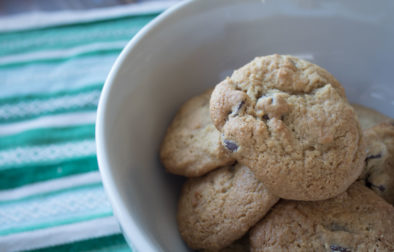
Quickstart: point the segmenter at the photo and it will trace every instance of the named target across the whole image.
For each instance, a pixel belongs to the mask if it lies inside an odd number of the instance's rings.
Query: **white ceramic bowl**
[[[175,219],[177,199],[182,179],[165,173],[158,159],[159,146],[168,125],[180,105],[191,97],[213,86],[226,76],[255,57],[274,53],[291,54],[307,59],[327,69],[343,84],[351,101],[372,107],[390,116],[394,117],[394,83],[392,78],[394,65],[394,1],[300,0],[265,0],[212,0],[208,1],[185,1],[165,12],[146,27],[130,41],[114,65],[105,84],[99,104],[96,133],[98,160],[105,188],[127,240],[140,252],[159,251],[183,251],[187,250],[178,233]]]

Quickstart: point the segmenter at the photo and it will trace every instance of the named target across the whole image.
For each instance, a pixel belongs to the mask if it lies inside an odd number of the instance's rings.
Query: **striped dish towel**
[[[139,30],[173,2],[130,5],[102,10],[40,14],[30,14],[20,17],[0,18],[0,251],[40,250],[38,251],[131,251],[121,233],[103,189],[96,159],[94,133],[97,104],[106,77],[112,65],[124,46]]]

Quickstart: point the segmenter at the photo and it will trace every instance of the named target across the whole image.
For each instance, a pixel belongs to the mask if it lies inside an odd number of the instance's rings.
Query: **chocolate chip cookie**
[[[351,104],[354,109],[358,117],[359,122],[362,129],[367,129],[379,123],[381,123],[390,119],[391,118],[371,108],[366,107],[362,105],[355,104]]]
[[[350,187],[348,191],[328,200],[315,202],[290,201],[284,200],[280,201],[250,232],[250,241],[251,251],[257,252],[270,251],[339,251],[343,252],[358,251],[394,251],[394,208],[362,184],[357,182]]]
[[[188,244],[190,248],[200,250],[219,250],[228,246],[234,241],[240,238],[255,224],[259,221],[278,200],[278,198],[267,191],[262,183],[256,179],[252,172],[247,167],[237,164],[237,165],[223,167],[213,171],[202,177],[196,178],[191,178],[184,184],[179,201],[177,217],[179,231],[184,241]]]
[[[242,238],[233,242],[233,243],[226,247],[218,251],[219,250],[203,250],[200,252],[245,252],[250,251],[249,238],[249,233],[246,233]]]
[[[189,100],[179,110],[168,129],[160,150],[160,156],[162,163],[168,172],[189,177],[193,177],[200,176],[218,167],[232,163],[234,160],[230,155],[228,150],[224,149],[221,143],[220,134],[212,123],[209,114],[209,99],[213,90],[209,90],[204,93]]]
[[[347,101],[343,87],[330,73],[316,65],[291,56],[271,55],[264,57],[259,57],[236,71],[229,77],[216,86],[211,96],[210,107],[211,118],[217,129],[223,133],[223,144],[239,162],[249,167],[270,192],[282,198],[297,200],[320,200],[333,197],[345,191],[359,176],[362,171],[365,155],[360,126],[354,111]]]
[[[366,164],[363,172],[361,178],[365,181],[366,185],[391,204],[394,204],[394,120],[392,120],[387,122],[381,123],[371,128],[364,131],[364,135],[367,147],[367,155],[365,161]]]

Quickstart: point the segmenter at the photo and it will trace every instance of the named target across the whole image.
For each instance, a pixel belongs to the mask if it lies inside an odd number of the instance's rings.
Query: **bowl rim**
[[[113,213],[120,225],[123,234],[130,247],[138,251],[163,251],[162,246],[149,236],[146,231],[140,229],[137,220],[133,214],[133,210],[127,207],[119,193],[119,188],[114,178],[114,169],[110,163],[110,157],[107,144],[107,128],[108,100],[118,79],[119,73],[123,66],[126,59],[132,56],[136,51],[136,47],[149,38],[151,34],[156,32],[169,18],[184,10],[194,4],[206,3],[209,1],[199,0],[184,0],[175,4],[163,12],[146,25],[129,41],[115,61],[107,77],[102,90],[98,104],[95,129],[95,134],[97,157],[100,172],[102,179],[105,192],[113,209]],[[217,0],[211,2],[231,3],[243,0]],[[260,1],[258,0],[247,0],[250,1]]]
[[[183,9],[191,3],[196,2],[195,0],[185,0],[173,5],[156,17],[141,29],[126,45],[114,63],[107,77],[102,90],[99,100],[97,112],[95,129],[96,151],[99,169],[101,176],[105,192],[113,209],[113,212],[120,226],[122,233],[130,247],[139,251],[157,251],[161,246],[148,237],[144,232],[140,230],[134,217],[128,213],[128,209],[125,205],[120,196],[119,191],[114,178],[109,160],[106,137],[106,116],[109,98],[120,69],[127,58],[131,56],[134,52],[134,48],[142,42],[142,40],[152,33],[169,17]]]

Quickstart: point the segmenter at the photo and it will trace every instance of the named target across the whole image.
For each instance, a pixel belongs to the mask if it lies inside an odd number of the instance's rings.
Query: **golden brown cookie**
[[[232,163],[235,160],[230,156],[228,151],[221,146],[220,134],[212,124],[209,114],[209,101],[212,90],[209,90],[204,93],[189,100],[179,110],[168,129],[160,150],[160,157],[163,164],[167,171],[179,175],[190,177],[200,176],[218,167]]]
[[[367,156],[365,162],[366,164],[363,172],[361,178],[365,181],[366,185],[391,204],[394,204],[394,120],[392,120],[387,122],[381,123],[371,128],[364,131],[364,136],[367,147]]]
[[[218,251],[219,250],[202,250],[202,252],[246,252],[250,251],[249,238],[249,233],[246,233],[242,238],[233,242],[233,243],[226,247]]]
[[[216,86],[211,96],[210,107],[211,118],[217,129],[223,133],[223,145],[230,150],[237,161],[249,167],[264,184],[270,192],[282,198],[298,200],[320,200],[333,197],[343,192],[355,181],[362,171],[365,153],[360,127],[353,108],[348,104],[343,87],[330,73],[316,65],[291,56],[272,55],[255,58],[252,62],[237,70],[229,77]]]
[[[360,183],[355,183],[345,192],[334,198],[325,201],[309,202],[282,200],[250,231],[250,244],[252,252],[275,251],[339,251],[343,252],[358,251],[394,251],[394,208],[366,187]]]
[[[256,179],[252,172],[246,167],[238,164],[234,166],[228,166],[217,169],[202,177],[189,179],[183,186],[178,205],[178,211],[177,216],[178,226],[181,236],[191,249],[219,250],[228,246],[234,241],[240,238],[255,224],[259,221],[278,200],[278,198],[267,191],[262,183]]]
[[[366,107],[366,106],[355,104],[351,104],[354,109],[358,117],[359,122],[362,129],[367,129],[377,124],[391,119],[387,116],[371,108]]]

